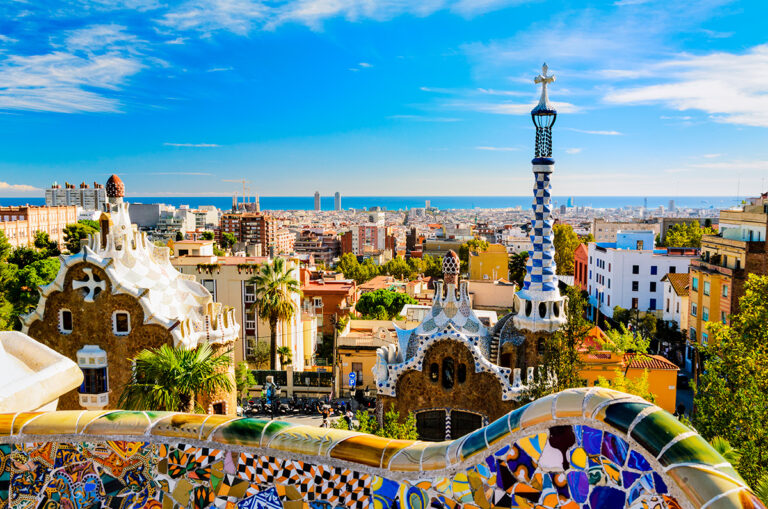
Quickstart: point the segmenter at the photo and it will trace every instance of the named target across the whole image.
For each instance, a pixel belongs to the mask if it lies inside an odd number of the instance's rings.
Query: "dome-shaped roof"
[[[107,181],[106,186],[106,191],[107,197],[112,198],[124,197],[125,191],[125,187],[121,179],[117,175],[113,174]]]
[[[442,270],[444,275],[458,275],[460,272],[460,260],[458,255],[454,250],[449,250],[444,256],[442,262]]]

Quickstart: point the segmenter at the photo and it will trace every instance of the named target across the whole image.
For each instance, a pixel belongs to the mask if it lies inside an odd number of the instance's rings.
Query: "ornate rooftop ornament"
[[[555,75],[547,75],[548,67],[545,62],[542,67],[542,73],[534,78],[534,83],[542,85],[542,90],[540,100],[538,104],[531,112],[533,122],[536,127],[536,141],[535,154],[536,158],[551,158],[552,154],[552,148],[551,129],[555,122],[557,115],[556,111],[549,101],[548,97],[547,84],[555,82]]]

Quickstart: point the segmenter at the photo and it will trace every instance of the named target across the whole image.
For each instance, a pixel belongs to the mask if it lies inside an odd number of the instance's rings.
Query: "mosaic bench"
[[[0,415],[0,495],[2,507],[129,508],[317,508],[340,507],[393,508],[601,508],[764,508],[733,468],[700,437],[668,413],[636,397],[601,388],[572,389],[537,400],[458,440],[439,443],[388,439],[365,434],[264,420],[210,415],[122,411],[68,411]]]

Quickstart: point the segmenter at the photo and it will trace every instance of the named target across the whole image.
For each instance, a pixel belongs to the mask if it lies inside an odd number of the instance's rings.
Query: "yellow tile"
[[[75,411],[65,411],[47,412],[32,420],[25,424],[21,431],[25,434],[32,435],[72,434],[76,434],[78,420],[84,411]]]
[[[162,418],[153,425],[150,432],[152,435],[183,438],[198,439],[200,433],[200,429],[203,423],[209,416],[201,414],[177,414],[168,416]]]
[[[331,451],[338,443],[347,438],[353,433],[349,431],[333,429],[327,429],[319,450],[319,456],[329,456]]]
[[[109,413],[109,411],[99,410],[101,411],[83,411],[80,416],[77,423],[77,428],[76,433],[82,433],[83,430],[89,423],[103,415]]]
[[[12,425],[12,434],[19,434],[24,425],[25,424],[32,419],[42,414],[42,412],[25,412],[16,414],[15,418]]]
[[[629,398],[630,395],[620,392],[604,388],[593,388],[588,393],[586,404],[584,410],[584,417],[591,418],[596,409],[601,405],[606,402],[618,399]]]
[[[390,440],[387,445],[382,457],[382,468],[386,468],[389,464],[393,456],[400,451],[405,448],[410,446],[414,442],[410,440]]]
[[[555,412],[557,418],[576,417],[582,416],[582,407],[585,394],[585,391],[581,390],[567,390],[560,393],[557,397]]]
[[[210,435],[216,428],[225,423],[232,421],[237,420],[237,418],[221,415],[209,415],[205,422],[201,424],[200,431],[200,439],[205,440],[210,439]]]
[[[552,420],[552,405],[555,395],[549,395],[532,402],[525,410],[520,421],[520,427],[524,428]]]
[[[12,428],[12,423],[16,414],[10,413],[0,414],[0,435],[7,436],[11,434]]]
[[[446,455],[450,442],[442,442],[438,443],[430,443],[423,451],[421,462],[423,471],[437,470],[445,468],[447,465]]]
[[[316,455],[320,454],[324,438],[327,430],[320,427],[299,425],[283,431],[272,438],[266,445],[270,448],[291,453],[298,454]]]
[[[420,471],[421,467],[420,462],[423,451],[430,445],[426,442],[413,442],[412,445],[401,450],[398,454],[394,455],[388,466],[389,470],[396,471]]]
[[[676,468],[670,469],[667,473],[684,493],[695,507],[699,507],[716,496],[732,489],[741,486],[728,476],[719,472],[709,471],[699,468],[691,466],[682,466]]]
[[[82,434],[89,435],[144,435],[147,431],[150,422],[147,416],[143,412],[137,411],[114,411],[105,414],[92,421],[83,429]]]
[[[750,491],[745,488],[745,489],[731,493],[717,500],[707,507],[709,509],[715,509],[754,508],[763,507],[762,502]]]
[[[330,457],[333,458],[362,464],[375,467],[379,467],[383,453],[390,439],[367,434],[358,435],[350,437],[338,443],[330,452]]]

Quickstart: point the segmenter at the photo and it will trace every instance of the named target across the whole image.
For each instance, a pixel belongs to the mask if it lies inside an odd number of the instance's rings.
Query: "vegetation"
[[[526,251],[514,254],[510,257],[508,265],[509,269],[509,275],[510,281],[518,285],[518,287],[522,287],[526,273],[526,266],[529,255],[530,254]]]
[[[408,279],[412,280],[417,278],[421,275],[435,277],[442,277],[442,259],[426,255],[422,258],[411,258],[406,261],[400,256],[394,258],[382,266],[374,264],[372,260],[368,259],[361,264],[353,253],[343,254],[336,266],[336,270],[342,272],[345,278],[355,280],[357,284],[362,284],[381,274],[391,275],[402,280]]]
[[[269,343],[265,341],[259,341],[253,338],[248,338],[251,346],[251,352],[247,359],[255,366],[256,369],[266,369],[269,367],[270,349]]]
[[[709,439],[719,436],[733,444],[739,444],[741,457],[736,468],[746,481],[755,487],[768,473],[768,372],[765,368],[768,363],[768,300],[768,277],[750,275],[745,287],[745,296],[741,299],[739,312],[731,316],[731,326],[718,323],[711,323],[708,330],[710,335],[708,346],[699,346],[704,358],[704,369],[699,379],[695,392],[693,423],[704,438]]]
[[[558,274],[569,275],[574,275],[574,253],[580,242],[578,237],[570,224],[559,223],[554,225],[553,229],[554,237],[555,259]]]
[[[717,233],[710,227],[701,227],[698,221],[693,221],[690,223],[679,223],[672,226],[665,235],[664,246],[669,247],[690,247],[701,248],[701,240],[703,235],[714,235]]]
[[[378,289],[378,290],[361,295],[356,305],[356,309],[365,319],[384,320],[390,320],[398,316],[404,305],[409,304],[415,304],[418,302],[407,294],[386,289]]]
[[[87,220],[81,220],[76,223],[69,224],[63,229],[65,248],[71,253],[78,253],[81,248],[81,241],[90,235],[100,230],[100,226],[97,221]]]
[[[592,233],[587,233],[589,234],[579,237],[579,242],[583,244],[587,244],[597,241]]]
[[[630,394],[636,395],[652,403],[656,401],[656,395],[650,392],[649,387],[649,372],[646,368],[639,379],[630,379],[625,376],[625,372],[619,369],[614,369],[614,378],[610,381],[600,375],[597,381],[597,385],[601,387],[609,388]]]
[[[621,354],[628,353],[647,354],[650,344],[650,339],[640,334],[635,334],[629,330],[624,324],[619,324],[619,329],[607,329],[606,334],[610,340],[603,345],[607,350]]]
[[[175,240],[178,241],[183,241],[185,238],[184,233],[181,231],[177,231],[175,236]]]
[[[487,250],[489,245],[487,241],[480,239],[472,239],[461,245],[458,253],[461,265],[460,269],[462,273],[467,272],[470,252],[477,253],[483,252]]]
[[[255,301],[253,305],[262,319],[267,320],[270,326],[270,360],[269,365],[271,370],[275,370],[277,347],[277,323],[283,321],[289,321],[297,311],[296,306],[293,300],[293,295],[300,292],[300,284],[293,276],[291,270],[287,267],[284,259],[276,258],[273,262],[263,264],[257,273],[248,280],[248,284],[254,285]]]
[[[286,346],[281,347],[277,348],[277,352],[280,361],[281,369],[285,369],[287,365],[289,365],[292,361],[292,351],[290,347]]]
[[[658,320],[652,313],[640,313],[632,309],[625,309],[616,305],[613,309],[613,320],[619,324],[624,326],[632,332],[636,331],[645,338],[652,338],[656,336],[658,325]]]
[[[205,343],[192,350],[164,345],[154,350],[143,350],[133,360],[135,364],[133,380],[124,387],[117,407],[136,410],[158,410],[192,412],[203,410],[196,400],[197,395],[232,390],[232,381],[226,370],[232,360],[227,352],[216,355],[209,344]]]
[[[394,439],[411,440],[418,440],[418,435],[416,424],[416,419],[414,413],[410,412],[404,421],[400,423],[400,414],[394,408],[393,404],[384,416],[384,423],[383,427],[379,427],[378,421],[374,416],[363,410],[357,411],[356,418],[359,424],[356,430],[365,433],[373,434],[382,437]],[[349,429],[344,419],[338,419],[333,422],[333,427],[337,429]]]
[[[222,248],[226,250],[231,248],[237,241],[235,235],[231,233],[226,232],[221,234],[221,244]]]
[[[214,240],[214,233],[211,231],[204,231],[201,236],[202,240]]]
[[[247,396],[248,389],[256,385],[256,380],[250,368],[247,363],[242,361],[236,365],[235,372],[235,379],[237,395],[241,398]]]

